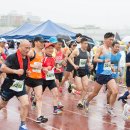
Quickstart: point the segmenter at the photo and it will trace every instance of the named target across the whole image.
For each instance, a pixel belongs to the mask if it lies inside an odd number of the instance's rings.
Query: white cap
[[[0,38],[0,42],[8,43],[6,42],[8,41],[4,38]]]

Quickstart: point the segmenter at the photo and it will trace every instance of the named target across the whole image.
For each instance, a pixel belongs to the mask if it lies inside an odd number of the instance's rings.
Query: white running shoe
[[[107,108],[107,112],[113,117],[116,117],[116,115],[113,109],[114,108],[109,108],[111,107]]]
[[[124,121],[129,120],[130,120],[130,105],[126,104],[124,105],[124,109],[122,113],[123,120],[126,120]]]

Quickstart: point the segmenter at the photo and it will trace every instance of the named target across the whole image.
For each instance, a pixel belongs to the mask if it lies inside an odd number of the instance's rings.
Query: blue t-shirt
[[[109,75],[113,74],[112,73],[111,68],[111,61],[109,62],[107,63],[97,63],[97,67],[96,74]],[[110,59],[111,60],[111,56],[111,52],[106,52],[105,54],[99,57],[99,59],[106,60],[106,59]]]
[[[118,76],[118,66],[121,56],[121,54],[119,53],[115,54],[111,54],[111,65],[112,63],[115,71],[115,72],[112,73],[112,77],[115,78],[119,77]]]

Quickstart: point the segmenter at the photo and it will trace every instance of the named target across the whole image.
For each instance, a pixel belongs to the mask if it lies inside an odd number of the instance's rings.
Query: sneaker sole
[[[37,121],[36,119],[36,123],[44,123],[48,122],[48,119],[44,120],[46,121]]]
[[[59,113],[53,113],[53,115],[61,115],[63,113],[61,112]]]

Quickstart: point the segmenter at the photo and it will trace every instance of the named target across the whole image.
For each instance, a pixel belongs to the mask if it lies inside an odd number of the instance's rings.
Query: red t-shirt
[[[5,60],[7,59],[7,55],[5,53],[1,53],[2,58]]]
[[[46,57],[48,56],[44,57],[42,64],[43,67],[46,67],[51,66],[51,71],[55,66],[55,58],[53,57]],[[42,71],[42,78],[45,79],[46,77],[46,75],[44,71]]]
[[[64,55],[62,51],[63,50],[61,50],[57,52],[55,57],[56,61],[55,60],[56,64],[57,66],[58,64],[58,68],[61,70],[59,71],[55,69],[55,71],[53,72],[58,73],[62,73],[64,70],[64,66],[63,68],[62,64],[64,57]]]

